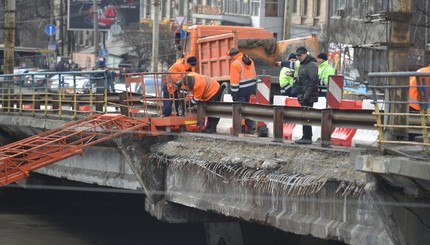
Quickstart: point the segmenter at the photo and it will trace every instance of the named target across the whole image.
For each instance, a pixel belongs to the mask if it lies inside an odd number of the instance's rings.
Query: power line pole
[[[99,45],[99,36],[98,21],[99,17],[98,16],[98,9],[97,0],[93,0],[93,14],[94,12],[93,19],[94,38],[94,55],[95,61],[94,68],[96,69],[100,68],[98,66],[98,61]]]
[[[153,14],[154,12],[153,19],[153,34],[152,43],[153,41],[152,50],[152,72],[158,72],[159,49],[159,26],[160,6],[160,0],[154,0],[153,3]]]
[[[7,74],[13,74],[14,66],[14,59],[15,37],[15,30],[16,18],[15,16],[16,4],[15,0],[6,0],[5,11],[5,39],[4,62],[4,73]]]
[[[291,5],[292,0],[286,0],[284,4],[285,4],[284,9],[284,26],[283,39],[285,40],[290,39],[291,35],[291,20],[292,10]]]

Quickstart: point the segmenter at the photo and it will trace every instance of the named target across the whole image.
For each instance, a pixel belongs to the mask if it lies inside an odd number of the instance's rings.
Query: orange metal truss
[[[149,120],[146,118],[133,119],[123,115],[117,114],[98,114],[64,125],[64,127],[50,130],[16,142],[0,147],[0,187],[22,179],[28,176],[29,172],[69,157],[83,153],[83,149],[101,142],[126,133],[133,133],[139,136],[152,135]]]
[[[85,148],[118,136],[127,133],[141,137],[146,136],[156,136],[171,131],[180,130],[181,126],[196,124],[196,116],[190,110],[186,110],[183,116],[162,117],[161,111],[163,99],[161,95],[162,74],[133,73],[126,75],[126,91],[125,102],[129,116],[118,114],[98,114],[64,125],[64,127],[50,130],[16,142],[0,147],[0,187],[17,181],[29,176],[30,172],[37,169],[75,155],[82,154]],[[137,93],[131,89],[135,87],[140,87],[141,91]],[[174,98],[167,98],[174,103],[180,103]]]

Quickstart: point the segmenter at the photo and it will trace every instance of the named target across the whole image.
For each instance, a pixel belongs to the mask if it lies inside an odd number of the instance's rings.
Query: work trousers
[[[312,140],[313,133],[312,132],[312,126],[307,125],[303,125],[302,131],[303,133],[303,138],[306,139]],[[301,106],[305,106],[310,107],[312,108],[314,103],[312,102],[309,102],[301,104]]]
[[[183,99],[182,93],[181,95],[179,91],[175,91],[173,95],[174,100],[172,100],[172,95],[168,92],[167,87],[167,83],[165,83],[162,88],[163,105],[162,112],[162,113],[164,117],[168,117],[171,115],[172,111],[172,106],[174,102],[177,115],[178,116],[182,115],[183,113],[183,104],[182,97]]]

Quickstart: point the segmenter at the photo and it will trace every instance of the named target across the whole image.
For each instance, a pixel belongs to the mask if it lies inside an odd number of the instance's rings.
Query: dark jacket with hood
[[[299,67],[297,82],[296,80],[297,86],[297,96],[299,99],[299,101],[306,101],[312,103],[318,101],[318,67],[316,63],[316,59],[309,54],[300,64],[300,69]]]

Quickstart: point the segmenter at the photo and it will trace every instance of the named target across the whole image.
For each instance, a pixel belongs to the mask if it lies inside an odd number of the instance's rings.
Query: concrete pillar
[[[389,28],[389,38],[387,47],[389,58],[389,64],[388,71],[392,72],[403,71],[408,67],[408,59],[410,43],[410,31],[411,9],[412,5],[411,0],[393,0],[391,6],[391,10],[388,14],[388,20],[390,21]],[[403,88],[397,89],[390,89],[388,95],[388,101],[408,101],[408,90]],[[407,129],[397,128],[391,128],[385,135],[388,140],[395,140],[408,137]],[[408,104],[397,104],[391,105],[388,109],[390,113],[406,113],[408,110]],[[403,116],[390,116],[388,124],[393,125],[407,125],[407,118]],[[409,85],[409,79],[406,77],[402,78],[396,77],[390,79],[390,85]]]
[[[215,223],[206,223],[204,224],[207,241],[207,245],[244,245],[243,241],[242,234],[239,222],[217,222]]]
[[[155,204],[164,198],[165,188],[166,169],[164,163],[153,162],[157,160],[150,160],[148,154],[150,152],[149,147],[153,144],[152,137],[146,137],[141,141],[130,141],[128,136],[114,138],[117,144],[119,149],[125,158],[143,189],[149,201]]]

